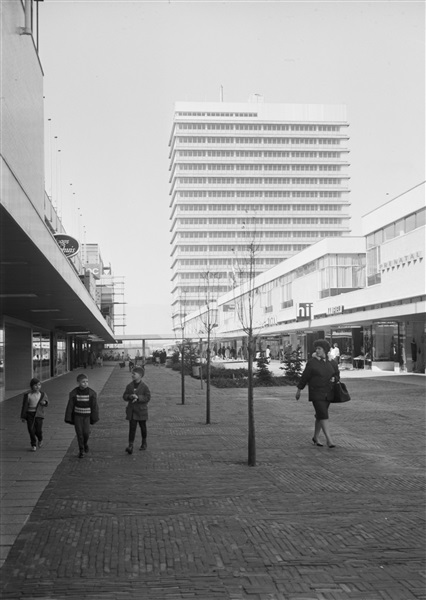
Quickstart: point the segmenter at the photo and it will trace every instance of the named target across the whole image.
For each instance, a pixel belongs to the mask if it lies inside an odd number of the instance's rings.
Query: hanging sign
[[[56,240],[64,255],[69,258],[77,254],[79,251],[80,246],[78,241],[74,238],[68,235],[64,234],[53,234]]]

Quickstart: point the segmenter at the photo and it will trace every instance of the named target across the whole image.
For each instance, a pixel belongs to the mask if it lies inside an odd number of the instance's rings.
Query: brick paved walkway
[[[258,466],[247,467],[247,390],[212,390],[212,425],[205,425],[205,392],[198,381],[186,377],[187,404],[180,405],[180,375],[168,369],[148,366],[145,380],[153,392],[148,425],[148,450],[128,456],[124,451],[128,439],[121,396],[130,374],[115,367],[100,395],[101,421],[93,428],[89,455],[78,460],[75,438],[51,477],[10,551],[1,571],[1,599],[158,600],[244,600],[396,600],[425,599],[424,458],[424,377],[352,379],[348,383],[355,399],[347,405],[332,407],[331,422],[337,449],[317,448],[312,445],[312,410],[305,391],[299,404],[294,399],[294,388],[256,389],[255,410]],[[31,456],[33,474],[38,472],[37,461],[55,451],[54,435],[50,444]],[[57,416],[57,428],[62,427],[62,409]],[[21,446],[28,443],[23,434]]]

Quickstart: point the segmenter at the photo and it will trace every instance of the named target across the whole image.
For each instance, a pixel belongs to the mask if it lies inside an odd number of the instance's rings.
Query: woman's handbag
[[[330,402],[335,403],[343,403],[349,401],[351,398],[345,383],[344,383],[340,381],[336,381],[334,384],[334,399]]]

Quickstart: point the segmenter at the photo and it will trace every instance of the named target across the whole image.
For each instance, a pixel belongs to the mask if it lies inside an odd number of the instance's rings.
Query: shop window
[[[41,380],[42,381],[50,378],[50,366],[51,362],[50,357],[50,351],[51,347],[50,340],[50,334],[34,331],[33,334],[33,376]]]

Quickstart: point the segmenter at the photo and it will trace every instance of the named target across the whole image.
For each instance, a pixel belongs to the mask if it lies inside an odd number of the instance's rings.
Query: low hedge
[[[218,388],[248,388],[248,378],[237,378],[233,379],[228,377],[223,378],[221,377],[211,378],[211,385],[212,385]],[[253,387],[273,387],[288,386],[295,385],[285,377],[273,377],[268,383],[258,380],[254,376],[253,381]]]

